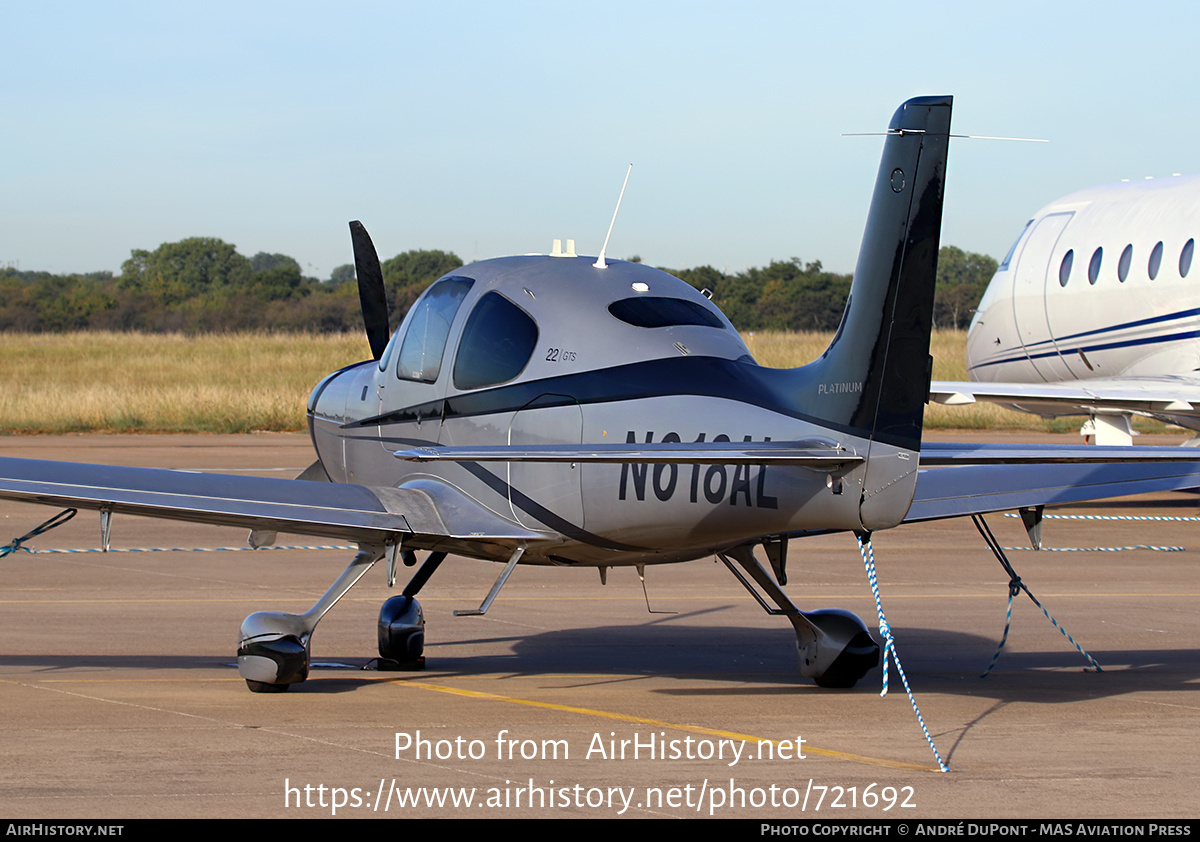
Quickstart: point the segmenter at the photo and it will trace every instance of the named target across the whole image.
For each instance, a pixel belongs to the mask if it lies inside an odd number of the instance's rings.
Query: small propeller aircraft
[[[860,618],[838,609],[801,612],[784,593],[788,541],[808,534],[849,531],[863,535],[912,521],[1197,485],[1200,463],[1180,449],[924,445],[920,439],[931,374],[929,346],[952,98],[927,96],[903,103],[890,122],[856,272],[840,326],[825,353],[805,367],[781,371],[757,365],[729,321],[707,297],[668,273],[630,262],[577,256],[573,250],[487,260],[463,267],[430,285],[389,340],[380,264],[364,227],[351,223],[366,330],[374,358],[333,373],[313,389],[307,413],[318,460],[294,481],[0,458],[0,497],[99,510],[104,547],[114,512],[249,527],[255,547],[271,542],[279,531],[353,540],[360,550],[326,593],[305,613],[257,612],[244,620],[238,651],[239,672],[253,692],[280,691],[308,676],[311,637],[319,620],[375,562],[385,558],[391,585],[400,564],[417,568],[400,594],[384,602],[379,621],[379,656],[401,669],[423,665],[424,616],[416,597],[449,552],[504,563],[497,581],[476,611],[485,613],[517,563],[590,567],[641,566],[719,555],[747,589],[761,588],[795,627],[801,672],[825,686],[850,686],[878,663],[880,650]],[[771,570],[754,556],[761,544]]]

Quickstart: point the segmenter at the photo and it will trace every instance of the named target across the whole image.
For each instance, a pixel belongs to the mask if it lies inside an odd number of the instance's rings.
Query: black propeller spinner
[[[387,301],[380,262],[370,236],[361,222],[356,220],[349,223],[352,239],[359,296],[366,334],[374,360],[380,359],[390,338]]]

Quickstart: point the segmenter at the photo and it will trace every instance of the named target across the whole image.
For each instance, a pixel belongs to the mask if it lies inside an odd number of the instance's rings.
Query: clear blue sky
[[[794,2],[414,3],[36,2],[0,0],[4,71],[0,75],[0,265],[56,272],[117,270],[132,250],[201,234],[223,238],[248,256],[260,251],[289,253],[318,278],[352,259],[346,221],[362,218],[385,258],[412,247],[452,250],[465,260],[548,249],[553,237],[573,237],[584,254],[599,250],[627,164],[636,165],[608,253],[668,266],[710,264],[733,271],[794,255],[842,272],[853,270],[882,139],[841,134],[883,130],[897,104],[913,95],[953,93],[955,132],[1049,138],[1049,144],[952,141],[943,242],[1001,257],[1033,210],[1062,194],[1107,181],[1192,171],[1200,125],[1194,52],[1200,5],[1192,3],[806,3]]]

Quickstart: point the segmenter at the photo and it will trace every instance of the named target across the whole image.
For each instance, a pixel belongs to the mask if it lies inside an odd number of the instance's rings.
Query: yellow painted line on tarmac
[[[775,744],[780,741],[761,738],[750,735],[693,725],[675,723],[619,713],[519,698],[494,693],[457,688],[406,679],[393,679],[395,683],[427,690],[470,698],[501,702],[588,716],[723,738]],[[878,758],[821,748],[807,744],[802,748],[805,753],[864,764],[913,771],[940,772],[937,768],[911,763]]]
[[[0,684],[7,684],[32,687],[45,684],[137,684],[160,683],[183,683],[187,684],[205,682],[244,682],[240,675],[228,678],[198,678],[194,677],[180,678],[73,678],[53,679],[31,678],[25,676],[14,678],[0,677]]]
[[[775,745],[782,741],[762,738],[751,735],[694,725],[676,723],[619,713],[526,699],[487,692],[457,688],[400,678],[378,680],[378,683],[394,683],[430,691],[489,701],[496,701],[561,712],[619,721],[689,733]],[[806,742],[802,749],[807,756],[816,755],[856,763],[908,771],[940,772],[936,767],[872,757],[813,746]],[[25,678],[0,678],[0,684],[5,684],[36,688],[42,685],[103,683],[107,684],[148,683],[189,683],[197,679],[139,679],[96,678],[33,679]],[[240,677],[201,679],[206,682],[243,681]],[[132,704],[118,700],[99,699],[117,704]]]

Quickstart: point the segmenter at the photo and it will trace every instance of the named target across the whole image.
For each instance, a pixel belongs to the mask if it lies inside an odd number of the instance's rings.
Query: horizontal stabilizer
[[[1027,464],[960,464],[943,467],[924,468],[919,471],[914,499],[904,522],[911,522],[961,516],[1049,504],[1072,503],[1089,500],[1200,487],[1200,459],[1180,460],[1180,448],[1164,448],[1175,451],[1175,459],[1095,463],[1059,462],[1046,458]]]
[[[924,443],[919,462],[923,468],[953,465],[1077,464],[1122,463],[1176,463],[1200,465],[1200,451],[1175,447],[1148,446],[1144,447],[1122,446],[955,443]]]

